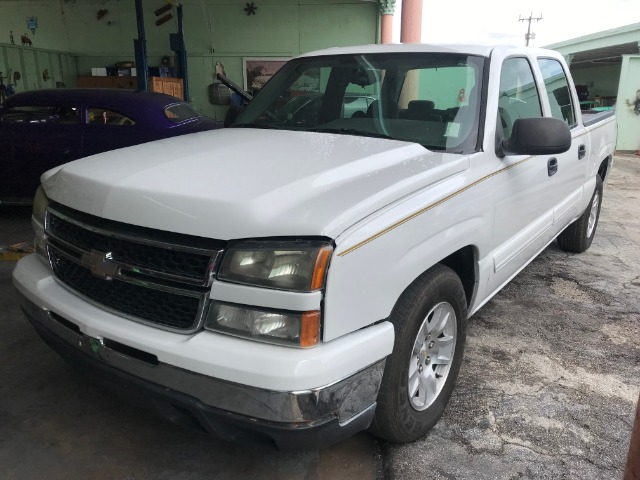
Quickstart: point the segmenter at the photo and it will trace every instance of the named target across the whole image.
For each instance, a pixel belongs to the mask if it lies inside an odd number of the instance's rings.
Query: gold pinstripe
[[[415,218],[457,196],[479,184],[497,175],[507,171],[528,161],[534,157],[530,156],[502,169],[492,173],[443,198],[434,203],[427,206],[408,216],[366,239],[339,253],[338,256],[342,257],[356,250]]]
[[[534,156],[530,156],[511,165],[488,175],[478,180],[438,201],[425,207],[379,232],[338,254],[339,257],[343,257],[382,236],[409,221],[438,206],[479,184],[499,174],[509,170],[530,160]],[[587,134],[587,130],[580,133],[580,134],[572,136],[572,141]],[[599,128],[603,125],[596,127]]]

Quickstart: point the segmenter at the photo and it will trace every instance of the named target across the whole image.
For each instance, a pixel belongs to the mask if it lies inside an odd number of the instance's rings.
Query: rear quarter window
[[[164,113],[167,119],[175,123],[180,123],[192,118],[200,117],[202,114],[189,104],[174,104],[165,108]]]

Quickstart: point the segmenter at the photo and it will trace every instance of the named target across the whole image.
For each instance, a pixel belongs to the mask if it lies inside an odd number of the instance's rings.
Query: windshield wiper
[[[395,138],[391,136],[382,133],[359,130],[351,128],[316,128],[312,129],[308,129],[307,131],[316,132],[320,132],[342,134],[349,135],[370,137],[377,138],[381,138],[395,140]]]

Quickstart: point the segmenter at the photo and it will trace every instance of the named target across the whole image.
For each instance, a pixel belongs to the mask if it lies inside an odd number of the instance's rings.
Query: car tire
[[[375,416],[370,429],[371,433],[388,441],[396,443],[411,442],[425,435],[437,422],[443,413],[452,393],[462,359],[466,337],[467,303],[463,286],[455,272],[448,267],[438,264],[426,272],[410,285],[397,302],[389,318],[395,329],[394,349],[386,361],[384,374],[378,396]]]
[[[603,182],[598,174],[596,177],[596,186],[590,202],[586,209],[580,217],[566,228],[557,238],[558,246],[565,251],[577,253],[581,253],[587,250],[591,246],[596,230],[601,208],[603,191]]]

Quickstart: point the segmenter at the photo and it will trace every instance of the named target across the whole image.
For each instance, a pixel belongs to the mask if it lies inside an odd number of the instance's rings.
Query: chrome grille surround
[[[193,333],[201,328],[207,313],[209,291],[214,278],[214,270],[222,252],[221,241],[193,238],[199,242],[188,242],[192,238],[179,234],[185,243],[163,240],[159,231],[132,226],[133,234],[128,225],[109,221],[49,205],[45,215],[45,245],[50,266],[57,280],[89,302],[116,314],[144,324],[179,333]],[[208,248],[192,245],[204,241],[213,244]],[[99,250],[91,247],[95,244],[99,246]],[[146,301],[146,305],[153,308],[143,309]]]

